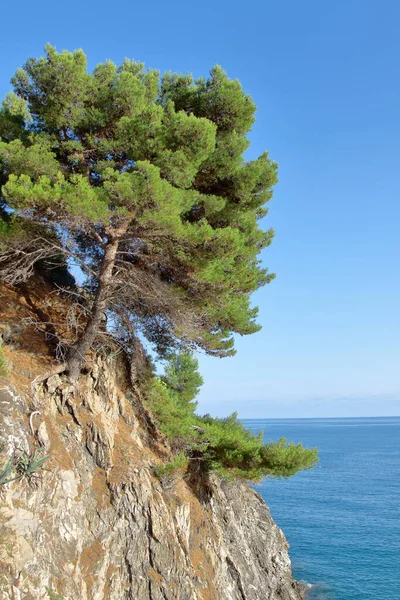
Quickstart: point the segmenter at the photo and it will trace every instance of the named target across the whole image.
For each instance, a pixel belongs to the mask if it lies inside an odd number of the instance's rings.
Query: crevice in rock
[[[241,596],[241,600],[247,600],[247,595],[246,597],[245,592],[242,583],[241,577],[239,572],[231,558],[228,555],[225,559],[227,564],[229,572],[233,580],[237,584],[237,588]]]

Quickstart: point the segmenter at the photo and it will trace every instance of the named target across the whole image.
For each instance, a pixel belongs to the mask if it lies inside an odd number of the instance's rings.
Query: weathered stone
[[[50,446],[50,441],[46,425],[44,421],[42,421],[39,426],[36,433],[39,444],[46,450],[49,450]]]
[[[58,375],[54,375],[48,378],[46,383],[47,385],[47,389],[49,394],[54,394],[58,387],[59,388],[61,384],[61,380],[59,376]]]
[[[66,600],[301,600],[301,591],[293,582],[285,537],[273,521],[266,506],[258,494],[243,483],[224,484],[215,479],[202,494],[197,493],[184,481],[178,481],[173,490],[165,490],[153,475],[151,466],[160,461],[152,446],[145,443],[150,434],[143,431],[144,424],[138,401],[122,391],[111,368],[104,361],[94,366],[74,395],[65,393],[62,410],[54,410],[54,403],[59,401],[59,381],[54,378],[47,382],[47,392],[40,391],[41,421],[35,439],[31,433],[27,414],[35,399],[26,399],[9,388],[0,391],[0,434],[7,442],[7,448],[34,447],[38,441],[51,455],[35,481],[16,481],[3,487],[0,499],[0,598],[16,598],[16,588],[23,599],[47,598],[47,589],[52,590]],[[0,466],[5,455],[1,451]]]

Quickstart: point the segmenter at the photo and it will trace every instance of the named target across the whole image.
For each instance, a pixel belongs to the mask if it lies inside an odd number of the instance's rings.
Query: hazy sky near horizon
[[[400,415],[400,291],[399,268],[400,246],[400,121],[399,117],[400,3],[395,0],[340,0],[332,3],[319,0],[251,0],[245,3],[210,0],[195,4],[181,1],[111,4],[100,0],[70,1],[66,3],[22,0],[2,6],[0,96],[10,90],[9,79],[28,57],[41,55],[46,42],[71,50],[81,47],[87,52],[90,68],[108,58],[120,63],[126,56],[144,61],[150,67],[205,76],[214,64],[221,64],[232,78],[238,78],[259,107],[251,136],[250,159],[267,149],[280,166],[280,179],[264,226],[276,229],[276,239],[263,255],[264,264],[278,277],[253,298],[260,307],[261,333],[237,340],[238,355],[230,359],[199,358],[205,381],[198,410],[224,416],[236,409],[242,417],[290,417]]]

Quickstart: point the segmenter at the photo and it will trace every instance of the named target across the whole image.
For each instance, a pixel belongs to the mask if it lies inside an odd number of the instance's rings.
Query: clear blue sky
[[[241,417],[270,417],[400,415],[400,280],[399,275],[400,241],[400,78],[400,3],[395,0],[339,0],[332,2],[317,0],[251,0],[245,3],[209,0],[198,3],[171,1],[113,3],[87,0],[60,2],[22,0],[2,6],[0,96],[9,91],[9,78],[28,56],[40,56],[46,42],[71,50],[82,46],[88,55],[90,67],[107,58],[120,63],[125,56],[145,61],[149,67],[205,75],[214,64],[221,64],[232,78],[238,78],[259,106],[249,156],[256,156],[266,148],[280,165],[280,178],[265,226],[276,228],[276,239],[264,255],[265,264],[278,275],[275,281],[255,295],[263,328],[260,334],[238,340],[236,358],[222,360],[200,357],[205,383],[200,399],[200,410],[223,416],[237,408]]]

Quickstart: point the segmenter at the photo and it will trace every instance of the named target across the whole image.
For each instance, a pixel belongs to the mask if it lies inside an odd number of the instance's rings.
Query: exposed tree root
[[[31,388],[32,392],[37,392],[38,386],[46,381],[51,377],[55,375],[59,375],[66,372],[68,366],[67,363],[61,363],[45,373],[36,377],[31,383]]]

